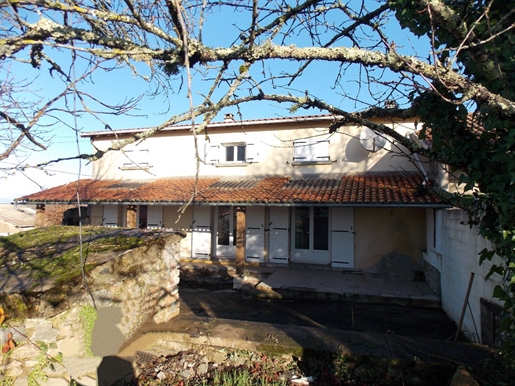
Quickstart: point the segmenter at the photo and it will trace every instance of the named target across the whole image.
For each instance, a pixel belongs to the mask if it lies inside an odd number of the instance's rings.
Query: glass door
[[[294,236],[292,242],[292,262],[296,262],[318,264],[330,264],[329,243],[329,209],[326,207],[299,207],[293,209],[292,219],[294,230]]]
[[[235,258],[236,256],[236,217],[235,219],[236,214],[232,206],[219,206],[217,209],[217,229],[216,252],[216,257]]]

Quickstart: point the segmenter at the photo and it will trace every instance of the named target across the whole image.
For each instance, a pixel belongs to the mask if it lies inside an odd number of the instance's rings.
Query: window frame
[[[205,160],[206,164],[214,165],[218,167],[231,166],[246,166],[250,164],[258,162],[259,158],[259,152],[256,144],[251,142],[221,142],[223,143],[214,144],[206,143],[205,150]],[[227,149],[233,147],[233,154],[234,156],[232,160],[227,160]],[[244,159],[238,160],[238,148],[244,147]]]
[[[247,161],[246,152],[247,154],[247,147],[246,143],[222,143],[221,148],[222,152],[220,153],[225,157],[221,163],[246,163]],[[232,160],[228,160],[228,153],[229,149],[232,149]],[[243,149],[243,155],[242,159],[240,159],[240,149]]]

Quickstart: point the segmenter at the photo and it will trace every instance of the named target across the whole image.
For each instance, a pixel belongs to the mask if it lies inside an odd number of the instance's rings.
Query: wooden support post
[[[127,205],[126,210],[126,224],[127,228],[137,228],[137,205]]]
[[[41,227],[45,226],[46,219],[46,215],[45,211],[46,209],[46,205],[44,204],[37,204],[36,206],[36,210],[35,227]]]
[[[236,245],[236,273],[240,276],[244,274],[245,263],[246,245],[246,214],[245,207],[236,207]]]

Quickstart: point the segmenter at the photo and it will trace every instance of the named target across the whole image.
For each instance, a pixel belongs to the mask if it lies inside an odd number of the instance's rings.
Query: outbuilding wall
[[[479,253],[485,248],[489,248],[489,242],[478,235],[476,227],[467,226],[468,217],[466,212],[458,209],[449,209],[435,212],[429,222],[429,228],[436,230],[436,235],[430,235],[428,249],[424,255],[424,261],[439,273],[442,307],[449,317],[457,323],[459,322],[471,274],[474,273],[474,277],[463,322],[462,331],[473,342],[483,342],[481,330],[486,328],[485,311],[481,306],[485,301],[494,305],[502,306],[498,300],[492,298],[494,287],[502,282],[498,275],[493,275],[487,281],[485,278],[489,271],[492,263],[488,261],[479,266]],[[493,317],[487,315],[487,319]]]

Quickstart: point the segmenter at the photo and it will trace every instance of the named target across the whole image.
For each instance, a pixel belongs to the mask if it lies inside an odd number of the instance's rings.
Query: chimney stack
[[[226,113],[224,116],[224,122],[232,122],[236,121],[234,119],[234,115],[231,113]]]

